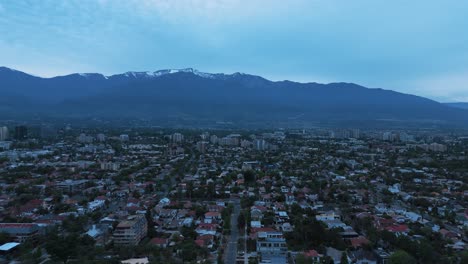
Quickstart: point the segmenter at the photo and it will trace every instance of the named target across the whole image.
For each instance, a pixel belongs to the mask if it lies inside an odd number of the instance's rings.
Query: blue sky
[[[273,80],[285,80],[327,82],[341,81],[358,83],[370,87],[380,87],[424,96],[441,101],[468,101],[468,1],[456,0],[417,0],[409,1],[391,0],[165,0],[29,0],[0,0],[0,64],[40,76],[54,76],[77,72],[98,72],[109,74],[125,72],[191,67],[208,72],[242,72],[260,75]]]

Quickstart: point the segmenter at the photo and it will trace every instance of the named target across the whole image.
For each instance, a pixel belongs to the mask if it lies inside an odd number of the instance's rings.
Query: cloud
[[[229,24],[243,22],[247,23],[251,20],[261,19],[266,17],[270,17],[274,14],[278,15],[282,14],[285,10],[297,8],[308,2],[303,0],[292,0],[287,2],[278,0],[251,0],[247,1],[241,0],[148,0],[137,0],[117,1],[99,0],[99,4],[108,8],[115,9],[123,8],[151,20],[158,20],[162,22],[177,25],[184,24],[190,27],[210,26],[213,27],[222,24]]]

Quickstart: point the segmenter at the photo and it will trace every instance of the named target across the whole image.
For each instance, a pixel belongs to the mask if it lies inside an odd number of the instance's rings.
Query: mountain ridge
[[[259,76],[242,73],[225,74],[221,73],[204,73],[191,68],[162,70],[151,72],[129,72],[107,76],[97,73],[78,73],[48,78],[39,77],[7,68],[0,68],[0,93],[20,96],[7,103],[12,113],[22,105],[21,100],[32,99],[34,103],[28,102],[30,109],[20,109],[25,113],[30,112],[63,117],[72,116],[101,117],[110,118],[114,117],[164,119],[170,116],[176,119],[205,120],[233,120],[259,122],[288,121],[291,116],[300,116],[298,121],[349,121],[396,120],[450,123],[468,122],[468,111],[451,107],[423,97],[379,88],[368,88],[357,84],[342,82],[323,84],[313,82],[303,83],[286,80],[282,81],[271,81]]]

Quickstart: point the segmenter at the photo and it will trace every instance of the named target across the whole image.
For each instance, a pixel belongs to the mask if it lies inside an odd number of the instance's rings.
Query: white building
[[[0,127],[0,141],[3,141],[9,138],[9,132],[7,127],[3,126],[4,127]]]
[[[180,143],[184,141],[184,135],[180,133],[174,133],[171,137],[172,141],[176,143]]]

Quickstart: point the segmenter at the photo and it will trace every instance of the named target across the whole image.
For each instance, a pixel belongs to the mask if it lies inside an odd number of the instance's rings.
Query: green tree
[[[417,263],[415,259],[410,255],[406,252],[402,250],[397,250],[397,251],[393,253],[390,257],[389,262],[391,264],[415,264]]]
[[[461,264],[465,264],[468,263],[468,250],[465,250],[461,255],[460,262]]]
[[[348,258],[346,252],[343,252],[340,260],[340,264],[348,264],[349,262],[348,263]]]
[[[2,232],[0,232],[0,244],[3,244],[11,241],[11,237],[6,233]]]

